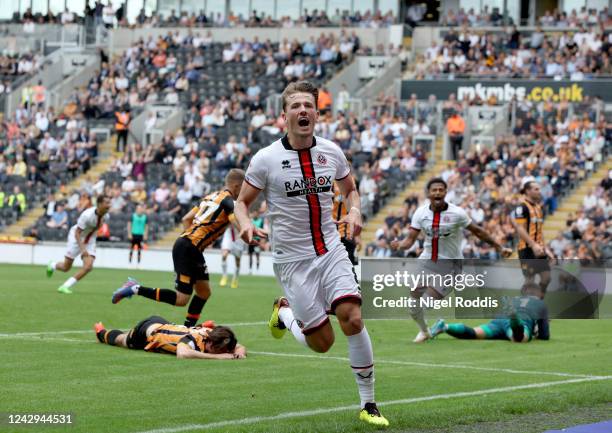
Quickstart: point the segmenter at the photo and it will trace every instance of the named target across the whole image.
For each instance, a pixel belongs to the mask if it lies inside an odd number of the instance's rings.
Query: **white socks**
[[[299,327],[290,307],[284,307],[279,310],[279,317],[285,326],[294,336],[298,342],[307,347],[308,347],[305,336],[302,332],[301,328]]]
[[[421,305],[421,300],[416,297],[416,307],[408,307],[410,315],[415,321],[419,327],[422,332],[427,333],[429,332],[424,316],[424,309]],[[433,298],[429,293],[425,292],[422,296],[421,299]]]
[[[370,338],[366,328],[364,327],[359,334],[348,336],[349,354],[350,363],[357,382],[362,408],[369,402],[374,402],[374,383],[373,352]]]
[[[71,277],[61,286],[69,288],[73,286],[78,281],[73,277]]]
[[[227,260],[223,260],[222,258],[222,265],[221,263],[222,271],[223,276],[227,276]]]

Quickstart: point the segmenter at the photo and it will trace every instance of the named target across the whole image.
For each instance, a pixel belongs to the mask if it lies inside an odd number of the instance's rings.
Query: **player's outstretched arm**
[[[407,250],[411,248],[416,241],[420,232],[420,230],[410,227],[408,236],[404,240],[400,241],[396,239],[391,241],[390,245],[391,249],[396,250],[398,249],[403,250]]]
[[[341,220],[337,221],[337,224],[342,223],[348,223],[347,239],[352,240],[354,237],[359,235],[362,229],[363,225],[361,214],[360,197],[355,185],[354,179],[350,174],[344,178],[338,181],[337,182],[340,192],[345,198],[346,196],[348,212]]]
[[[200,352],[193,349],[187,344],[184,343],[180,343],[177,345],[176,356],[179,359],[240,359],[234,355],[236,354],[231,353],[213,354]]]
[[[506,248],[499,244],[496,240],[492,238],[488,232],[487,232],[481,227],[471,222],[466,228],[473,234],[483,241],[486,242],[495,248],[495,249],[502,257],[507,258],[512,254],[512,250],[510,248]]]
[[[249,244],[258,243],[255,237],[262,239],[266,238],[267,234],[264,230],[256,228],[253,224],[249,216],[248,209],[256,199],[260,192],[260,190],[252,186],[246,182],[243,182],[238,198],[235,203],[234,208],[234,214],[240,229],[240,236],[245,243]]]

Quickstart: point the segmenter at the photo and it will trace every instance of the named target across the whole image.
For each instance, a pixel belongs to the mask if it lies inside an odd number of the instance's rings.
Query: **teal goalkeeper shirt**
[[[132,220],[131,224],[132,226],[131,231],[132,231],[131,235],[144,235],[146,225],[147,221],[147,216],[148,215],[144,214],[139,215],[133,212],[132,216]]]

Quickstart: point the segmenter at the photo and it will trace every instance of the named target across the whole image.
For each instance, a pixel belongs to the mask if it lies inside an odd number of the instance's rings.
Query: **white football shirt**
[[[325,254],[340,243],[338,231],[332,218],[333,182],[344,178],[350,174],[350,166],[340,147],[331,141],[314,136],[312,145],[309,149],[293,150],[286,136],[257,152],[251,160],[246,173],[245,181],[252,186],[263,191],[267,204],[271,230],[270,236],[273,255],[275,263],[286,263],[308,259]]]
[[[424,245],[424,249],[419,258],[435,260],[442,259],[463,259],[461,245],[463,238],[463,230],[471,224],[471,219],[462,208],[451,203],[447,203],[446,209],[440,212],[433,212],[430,208],[430,203],[428,202],[416,210],[411,221],[411,228],[424,232],[426,237]]]
[[[88,243],[93,235],[94,239],[97,231],[104,221],[109,219],[108,212],[103,218],[98,216],[96,213],[96,207],[91,207],[82,212],[78,219],[76,224],[71,227],[69,234],[69,239],[76,239],[74,238],[77,226],[82,230],[81,237],[84,243]]]

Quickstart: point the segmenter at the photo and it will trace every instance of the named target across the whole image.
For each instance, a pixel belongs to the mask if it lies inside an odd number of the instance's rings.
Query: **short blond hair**
[[[282,98],[282,107],[284,112],[286,108],[287,99],[290,95],[298,93],[306,93],[310,94],[314,97],[315,103],[315,108],[319,107],[318,106],[318,99],[319,91],[317,87],[312,83],[308,81],[291,82],[284,90],[281,96]]]
[[[245,172],[241,169],[234,168],[230,170],[229,171],[225,177],[225,181],[226,185],[237,183],[242,183],[245,177]]]

